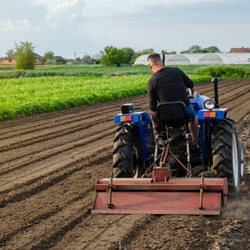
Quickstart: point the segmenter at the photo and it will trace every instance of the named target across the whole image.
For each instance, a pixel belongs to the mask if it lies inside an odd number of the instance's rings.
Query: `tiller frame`
[[[187,167],[174,155],[170,148],[171,139],[163,140],[162,153],[156,158],[157,152],[155,154],[155,160],[146,171],[141,178],[113,178],[113,174],[108,178],[97,180],[96,185],[96,195],[92,210],[92,213],[119,214],[191,214],[214,215],[220,215],[222,199],[225,206],[227,202],[228,187],[227,178],[204,178],[203,173],[201,178],[191,178],[191,165],[189,159],[189,147],[187,143]],[[187,171],[187,178],[172,178],[171,174],[170,167],[166,162],[169,154]],[[153,167],[152,178],[144,178],[152,167]],[[160,159],[159,164],[157,167],[156,162]],[[158,151],[158,137],[156,141]],[[186,135],[187,141],[189,137]]]

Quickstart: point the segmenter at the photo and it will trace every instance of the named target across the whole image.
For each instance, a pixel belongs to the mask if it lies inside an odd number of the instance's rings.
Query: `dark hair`
[[[159,54],[157,53],[152,53],[154,54],[150,54],[147,59],[147,62],[148,60],[151,64],[156,65],[160,63],[161,62],[161,58]]]

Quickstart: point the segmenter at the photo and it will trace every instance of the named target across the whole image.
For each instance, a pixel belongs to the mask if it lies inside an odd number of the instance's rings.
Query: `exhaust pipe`
[[[212,81],[214,84],[214,97],[216,105],[216,108],[219,108],[219,104],[218,91],[218,82],[221,80],[217,77],[213,77],[212,80]]]
[[[163,49],[161,52],[161,56],[163,63],[163,68],[165,65],[165,51]]]

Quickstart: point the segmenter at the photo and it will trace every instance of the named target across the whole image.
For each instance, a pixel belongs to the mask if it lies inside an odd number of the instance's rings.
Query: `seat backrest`
[[[159,121],[165,125],[172,127],[176,127],[181,126],[188,123],[190,120],[187,111],[185,103],[181,101],[178,101],[174,102],[167,102],[159,103],[157,107]]]

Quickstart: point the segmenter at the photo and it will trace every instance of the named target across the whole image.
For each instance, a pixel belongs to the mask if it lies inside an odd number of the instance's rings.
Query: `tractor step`
[[[149,178],[113,178],[110,184],[110,179],[107,178],[98,180],[96,184],[96,197],[93,206],[92,213],[119,214],[186,214],[219,215],[221,207],[222,199],[226,204],[227,194],[227,178],[204,178],[202,182],[200,178],[175,178],[171,179],[167,182],[153,182],[153,179]]]

